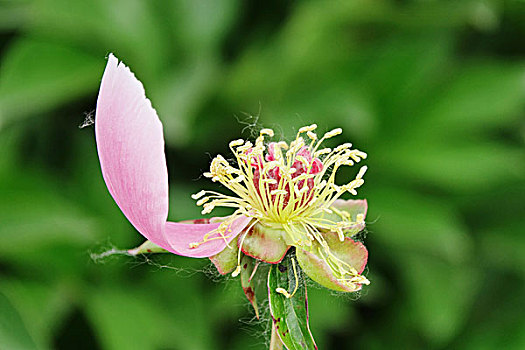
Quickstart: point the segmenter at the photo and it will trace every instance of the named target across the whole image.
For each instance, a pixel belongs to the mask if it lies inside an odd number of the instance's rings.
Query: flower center
[[[332,207],[333,203],[346,192],[357,195],[356,189],[364,183],[363,176],[367,169],[366,165],[361,167],[355,179],[344,185],[336,185],[335,180],[336,172],[342,166],[351,166],[365,158],[365,153],[355,149],[348,142],[333,149],[320,147],[323,141],[343,133],[340,128],[327,132],[319,140],[314,130],[318,127],[314,124],[299,129],[296,138],[289,144],[283,141],[270,143],[265,147],[265,136],[274,137],[274,132],[270,129],[262,129],[254,144],[241,139],[232,141],[229,145],[237,163],[235,168],[223,156],[218,155],[212,160],[209,171],[204,176],[219,182],[236,195],[227,195],[213,191],[201,191],[191,196],[199,206],[203,206],[202,214],[210,213],[217,206],[234,208],[235,212],[214,232],[209,233],[202,241],[189,244],[193,248],[213,239],[226,239],[228,223],[240,216],[248,216],[254,219],[246,233],[257,223],[267,227],[286,232],[284,238],[287,244],[311,250],[316,249],[340,282],[350,285],[354,283],[367,284],[368,280],[359,274],[356,269],[334,255],[322,233],[327,231],[336,232],[341,242],[345,240],[345,232],[356,225],[348,213]],[[239,264],[233,275],[240,273],[240,249],[239,251]],[[356,217],[357,222],[365,219],[362,217]],[[245,233],[239,245],[244,241]]]
[[[283,141],[270,143],[265,147],[265,136],[273,137],[274,133],[272,129],[263,129],[254,144],[241,139],[233,141],[229,144],[236,161],[236,167],[232,166],[223,156],[218,155],[211,161],[210,171],[203,175],[220,183],[233,192],[236,196],[226,195],[212,191],[202,191],[192,196],[203,209],[202,214],[210,213],[217,206],[236,208],[234,216],[245,215],[253,218],[258,222],[269,227],[286,231],[291,244],[305,246],[316,240],[323,244],[319,231],[325,230],[337,232],[342,241],[344,237],[344,230],[354,224],[346,213],[330,208],[334,201],[347,192],[356,195],[356,189],[364,183],[363,177],[367,166],[361,168],[355,179],[344,185],[336,185],[335,180],[336,171],[342,166],[350,166],[367,157],[365,153],[351,148],[352,144],[346,143],[333,149],[320,147],[323,141],[341,134],[342,130],[338,128],[326,133],[319,140],[314,130],[318,127],[314,124],[300,129],[295,139],[289,144]]]
[[[323,165],[319,158],[313,158],[308,148],[304,146],[298,151],[293,163],[290,168],[284,163],[280,147],[287,147],[286,143],[279,143],[273,142],[268,145],[267,152],[264,158],[265,162],[256,157],[251,159],[250,163],[253,173],[253,184],[259,198],[264,203],[265,198],[276,207],[277,216],[275,221],[281,223],[287,219],[283,214],[291,212],[297,213],[303,207],[307,206],[313,200],[313,189],[315,184],[313,177],[322,171]]]

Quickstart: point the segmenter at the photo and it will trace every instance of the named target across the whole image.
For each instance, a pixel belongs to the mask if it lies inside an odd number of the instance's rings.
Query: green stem
[[[278,335],[275,323],[272,322],[272,327],[271,338],[270,343],[269,350],[282,350],[283,348],[283,344]]]

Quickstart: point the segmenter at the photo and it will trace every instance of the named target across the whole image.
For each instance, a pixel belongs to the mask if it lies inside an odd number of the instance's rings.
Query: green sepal
[[[148,240],[147,239],[144,243],[137,247],[136,248],[127,250],[128,255],[130,255],[135,256],[140,254],[157,253],[168,253],[170,252],[161,247]]]
[[[354,292],[361,289],[361,284],[355,283],[343,283],[334,275],[332,270],[318,251],[323,249],[318,242],[314,242],[308,250],[297,248],[296,255],[298,261],[304,273],[308,275],[314,281],[327,288],[342,292]],[[329,247],[332,254],[341,260],[352,266],[358,273],[362,273],[366,265],[368,256],[368,252],[365,246],[361,243],[346,237],[344,241],[340,241],[337,234],[330,232],[325,232],[323,236]]]
[[[271,266],[268,278],[268,290],[270,311],[275,331],[284,345],[288,350],[311,349],[318,349],[309,328],[308,319],[307,294],[305,281],[302,277],[300,268],[297,265],[294,273],[292,258],[288,255],[282,262],[277,265]],[[286,290],[291,294],[297,286],[297,289],[292,297],[288,298],[284,295],[276,291],[278,287]]]
[[[242,288],[247,298],[250,302],[255,312],[257,319],[259,319],[259,313],[255,291],[254,277],[257,267],[260,262],[244,254],[241,259],[241,270],[240,275]]]
[[[237,267],[238,259],[238,253],[239,249],[237,245],[233,242],[226,246],[224,250],[219,253],[215,255],[210,257],[210,259],[217,269],[220,274],[224,275],[229,273],[233,271]]]
[[[261,260],[265,262],[274,264],[281,261],[290,247],[285,240],[286,234],[284,231],[270,228],[257,223],[248,233],[239,235],[238,243],[243,253],[257,259]]]

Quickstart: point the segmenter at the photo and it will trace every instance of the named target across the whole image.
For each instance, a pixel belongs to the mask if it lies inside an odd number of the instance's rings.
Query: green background
[[[369,154],[366,181],[358,196],[369,200],[367,244],[370,254],[367,276],[373,283],[357,296],[338,295],[321,288],[309,288],[311,327],[321,349],[525,349],[525,147],[525,1],[473,0],[435,1],[260,1],[0,0],[0,349],[265,349],[265,322],[256,322],[237,280],[219,278],[207,259],[191,259],[172,255],[141,258],[117,256],[95,261],[89,255],[113,248],[129,248],[143,241],[111,199],[100,174],[93,127],[79,128],[86,116],[94,112],[98,88],[109,51],[125,62],[142,81],[164,124],[170,180],[170,220],[182,220],[201,216],[189,194],[214,186],[200,175],[217,152],[228,156],[227,143],[234,138],[248,138],[260,126],[275,128],[278,137],[288,138],[301,126],[316,122],[321,132],[342,126],[341,143],[349,141]],[[341,182],[356,174],[355,167],[340,173]]]

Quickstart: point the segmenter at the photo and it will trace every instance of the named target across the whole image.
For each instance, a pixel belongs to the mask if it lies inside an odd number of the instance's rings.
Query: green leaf
[[[30,17],[30,7],[28,1],[2,1],[2,5],[0,7],[0,31],[8,31],[15,30],[25,24]]]
[[[525,226],[525,221],[522,216],[516,220],[506,222],[502,222],[497,226],[484,229],[479,231],[479,246],[480,254],[483,258],[484,263],[487,268],[492,268],[503,269],[507,271],[513,271],[525,278],[525,256],[523,253],[525,250],[525,235],[523,235],[523,229]]]
[[[52,42],[68,43],[70,47],[81,47],[94,54],[100,61],[102,65],[97,77],[99,79],[105,64],[103,57],[109,52],[115,53],[118,58],[124,60],[141,79],[145,86],[149,86],[148,79],[156,72],[161,72],[172,65],[167,65],[166,61],[174,44],[161,24],[162,21],[151,4],[140,0],[88,1],[48,0],[33,1],[31,21],[27,32],[39,37],[50,38]]]
[[[0,349],[21,350],[38,349],[35,344],[21,318],[18,312],[4,294],[0,293]]]
[[[5,200],[0,201],[0,235],[3,243],[0,247],[0,255],[3,261],[11,262],[18,270],[29,266],[32,274],[56,276],[57,272],[69,272],[74,275],[85,266],[86,256],[86,251],[104,229],[103,222],[91,212],[86,212],[80,203],[67,198],[64,184],[56,185],[42,171],[37,175],[30,172],[23,174],[24,168],[15,168],[10,176],[0,176],[0,192]]]
[[[288,350],[303,349],[318,349],[309,328],[308,317],[306,283],[295,263],[291,257],[287,257],[279,264],[271,267],[268,278],[268,286],[270,313],[277,333],[279,337]],[[278,288],[286,289],[292,296],[288,298],[284,294],[277,292]]]
[[[235,322],[241,317],[242,308],[236,303],[244,297],[240,287],[236,284],[232,283],[231,287],[234,291],[235,300],[221,288],[218,288],[202,274],[195,274],[187,267],[204,268],[203,264],[209,264],[203,259],[193,259],[171,255],[162,255],[161,257],[169,259],[172,266],[184,267],[185,272],[173,273],[168,270],[159,273],[148,271],[146,280],[141,283],[135,284],[132,292],[136,295],[129,299],[136,299],[137,303],[147,305],[146,315],[137,315],[137,321],[143,327],[147,327],[150,321],[146,320],[146,325],[142,324],[142,317],[150,317],[157,316],[162,324],[158,324],[165,330],[162,345],[155,349],[169,349],[173,348],[203,350],[216,348],[213,345],[217,340],[215,331],[221,332],[214,325],[221,325],[229,319]],[[126,288],[116,290],[114,297],[118,298],[120,293],[131,288]],[[125,315],[125,307],[121,312]],[[221,312],[226,307],[227,311]]]
[[[238,0],[218,0],[210,2],[189,1],[175,2],[170,10],[175,29],[175,35],[179,36],[189,54],[200,55],[209,54],[222,41],[228,30],[234,23],[237,13]]]
[[[11,256],[23,253],[33,254],[44,246],[48,246],[62,243],[80,246],[85,245],[95,239],[97,230],[102,226],[92,215],[86,215],[80,206],[61,195],[60,190],[49,181],[45,181],[45,177],[42,173],[39,177],[28,175],[18,175],[14,177],[1,177],[0,190],[10,201],[0,201],[0,221],[2,225],[0,229],[0,235],[4,241],[10,243],[0,245],[0,253]]]

